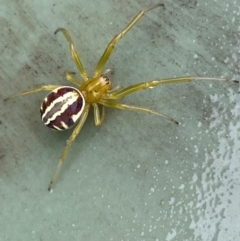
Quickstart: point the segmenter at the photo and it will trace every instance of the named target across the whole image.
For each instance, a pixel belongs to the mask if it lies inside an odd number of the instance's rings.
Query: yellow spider
[[[91,105],[94,109],[94,119],[96,126],[101,125],[104,119],[104,107],[110,107],[125,110],[129,110],[158,115],[177,124],[179,123],[170,117],[146,108],[123,104],[115,101],[135,92],[159,85],[177,83],[190,82],[196,80],[208,80],[229,81],[229,79],[202,77],[194,77],[190,76],[150,81],[133,85],[123,89],[116,88],[112,88],[112,83],[106,75],[109,71],[102,73],[104,67],[118,41],[135,25],[146,12],[158,7],[164,7],[164,4],[158,3],[141,10],[125,28],[110,41],[96,66],[93,76],[89,78],[83,67],[80,57],[74,48],[74,44],[67,30],[63,28],[58,28],[55,32],[55,34],[61,31],[69,43],[71,55],[76,66],[83,80],[79,80],[74,77],[73,73],[66,71],[64,73],[65,78],[76,86],[76,88],[70,86],[48,85],[39,86],[39,87],[23,91],[17,94],[8,97],[6,100],[18,96],[25,95],[42,91],[50,91],[43,101],[40,110],[42,120],[46,126],[55,130],[66,130],[76,125],[61,155],[56,169],[51,179],[48,189],[50,191],[54,183],[71,145],[81,130],[87,118],[89,111]],[[99,109],[99,104],[102,108],[101,115]],[[238,83],[238,81],[233,81],[231,82]]]

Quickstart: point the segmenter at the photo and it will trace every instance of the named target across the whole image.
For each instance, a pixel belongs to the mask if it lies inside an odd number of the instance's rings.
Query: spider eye
[[[110,81],[107,75],[101,75],[102,78],[105,84],[108,85],[110,84]]]
[[[56,130],[65,130],[71,128],[77,122],[81,115],[85,105],[85,101],[83,96],[81,92],[75,88],[67,86],[62,86],[57,88],[48,94],[45,98],[41,106],[40,111],[41,117],[44,124],[50,128]]]

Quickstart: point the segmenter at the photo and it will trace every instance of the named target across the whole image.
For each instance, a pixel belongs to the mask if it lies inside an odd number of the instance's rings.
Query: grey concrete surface
[[[1,28],[0,55],[0,202],[0,241],[26,240],[93,240],[200,241],[231,241],[240,239],[240,179],[240,131],[239,85],[209,81],[164,86],[137,93],[123,100],[127,103],[151,108],[171,116],[180,122],[179,127],[156,116],[110,109],[106,110],[106,119],[101,127],[95,126],[91,115],[70,151],[52,193],[47,192],[47,187],[70,132],[54,132],[43,126],[39,117],[39,108],[45,93],[34,94],[4,102],[4,98],[16,92],[43,84],[69,84],[63,77],[64,70],[76,70],[70,55],[67,42],[61,34],[54,36],[54,31],[61,26],[69,30],[86,69],[90,76],[108,41],[124,27],[141,8],[157,2],[146,1],[82,0],[60,1],[0,0],[0,24]],[[115,85],[127,86],[142,81],[188,75],[223,77],[240,80],[240,1],[218,1],[165,0],[166,10],[159,8],[148,12],[134,28],[118,43],[106,67],[116,69],[112,79]]]

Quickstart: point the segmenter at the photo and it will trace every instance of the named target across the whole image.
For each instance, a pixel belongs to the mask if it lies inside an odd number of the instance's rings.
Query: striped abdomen
[[[62,86],[57,88],[48,94],[45,98],[40,108],[41,117],[44,124],[50,128],[57,130],[63,130],[68,129],[74,126],[74,125],[79,119],[83,111],[85,105],[85,101],[83,96],[79,90],[75,88],[67,86]]]

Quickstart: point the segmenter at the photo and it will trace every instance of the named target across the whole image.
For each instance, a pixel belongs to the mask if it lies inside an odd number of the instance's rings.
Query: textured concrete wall
[[[0,0],[0,114],[0,204],[0,240],[143,240],[149,241],[166,240],[239,240],[239,199],[240,142],[239,134],[240,124],[239,86],[231,84],[210,81],[165,86],[144,91],[126,98],[123,102],[150,108],[171,116],[180,122],[179,127],[153,115],[108,109],[102,127],[94,127],[92,114],[75,142],[51,194],[47,190],[48,184],[70,132],[53,132],[44,127],[39,117],[39,108],[45,92],[17,98],[7,102],[2,101],[9,95],[22,90],[43,84],[69,85],[63,77],[64,70],[76,70],[71,58],[67,42],[61,34],[53,34],[58,27],[64,27],[68,29],[82,58],[83,63],[90,76],[105,47],[112,37],[121,30],[141,8],[150,5],[152,1],[78,0],[64,1]],[[169,1],[165,0],[166,9],[157,8],[147,13],[141,20],[118,44],[106,67],[116,69],[113,78],[115,85],[126,86],[147,80],[189,75],[224,77],[240,80],[240,57],[240,10],[239,1],[193,1],[189,0]]]

